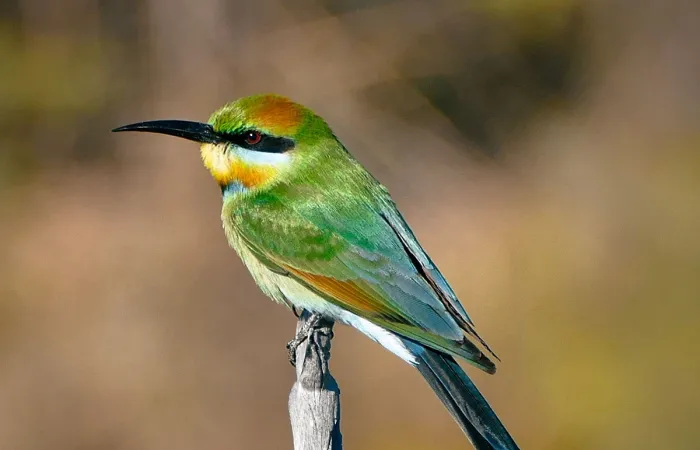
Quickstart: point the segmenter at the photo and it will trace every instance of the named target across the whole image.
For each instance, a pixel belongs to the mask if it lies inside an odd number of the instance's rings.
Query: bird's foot
[[[332,338],[333,335],[332,326],[328,326],[316,327],[323,317],[323,316],[313,312],[293,339],[287,343],[286,347],[288,351],[288,355],[289,361],[292,366],[296,366],[296,353],[297,349],[302,343],[311,338],[313,334],[317,332],[321,334]]]

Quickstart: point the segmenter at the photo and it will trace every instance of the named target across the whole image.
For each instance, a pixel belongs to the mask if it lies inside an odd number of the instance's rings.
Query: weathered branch
[[[340,430],[340,391],[336,381],[330,373],[328,366],[330,355],[333,322],[322,318],[311,327],[306,340],[296,348],[296,364],[297,380],[291,390],[289,398],[289,409],[295,450],[342,450],[342,436]],[[302,311],[297,324],[297,334],[301,331],[312,316],[306,311]]]

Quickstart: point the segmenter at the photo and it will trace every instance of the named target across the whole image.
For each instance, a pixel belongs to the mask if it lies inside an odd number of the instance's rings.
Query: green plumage
[[[280,176],[279,180],[267,187],[239,195],[225,196],[223,222],[232,245],[239,248],[241,242],[262,265],[248,266],[258,279],[265,276],[259,269],[270,269],[276,274],[283,272],[331,302],[398,334],[441,351],[465,358],[482,369],[493,372],[495,368],[492,363],[475,344],[466,339],[460,323],[471,323],[446,282],[420,249],[421,256],[428,270],[438,275],[444,297],[455,298],[459,319],[455,320],[431,285],[424,278],[409,254],[397,233],[404,232],[404,239],[416,241],[385,190],[331,135],[309,147],[300,142],[295,149],[295,168]],[[381,310],[369,312],[326,293],[289,271],[290,267],[306,273],[351,282],[361,290],[381,302]]]
[[[114,131],[146,131],[172,135],[200,142],[203,161],[221,187],[223,195],[222,222],[228,241],[237,252],[264,293],[276,301],[328,316],[353,326],[417,368],[478,450],[517,450],[517,445],[486,401],[452,356],[459,356],[489,373],[495,372],[495,366],[486,353],[495,356],[476,332],[468,315],[447,282],[422,248],[385,189],[348,153],[325,122],[310,110],[279,96],[264,95],[244,98],[225,106],[211,116],[208,124],[173,120],[143,122],[120,127]]]

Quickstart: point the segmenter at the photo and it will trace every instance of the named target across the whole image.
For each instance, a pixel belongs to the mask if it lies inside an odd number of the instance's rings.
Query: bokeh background
[[[417,235],[457,291],[482,333],[504,361],[495,377],[468,370],[524,449],[695,449],[700,447],[700,180],[700,3],[692,1],[614,0],[253,0],[2,0],[0,10],[0,450],[158,450],[292,448],[286,404],[294,373],[287,361],[285,343],[294,335],[295,317],[264,298],[225,241],[219,221],[220,192],[200,163],[196,145],[160,135],[111,135],[110,128],[135,121],[164,118],[204,120],[223,103],[251,93],[278,92],[306,104],[325,117],[345,144],[392,192]],[[332,369],[342,389],[342,428],[347,449],[469,449],[462,434],[416,372],[356,332],[340,326],[333,344]]]

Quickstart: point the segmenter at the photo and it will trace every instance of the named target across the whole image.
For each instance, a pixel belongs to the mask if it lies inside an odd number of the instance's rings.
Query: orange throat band
[[[204,165],[210,172],[219,185],[224,186],[234,183],[239,183],[244,187],[248,189],[257,187],[268,182],[276,176],[279,170],[275,165],[262,163],[258,163],[251,161],[245,161],[240,155],[236,155],[235,152],[224,152],[221,147],[210,144],[204,144],[201,148],[201,154]]]

